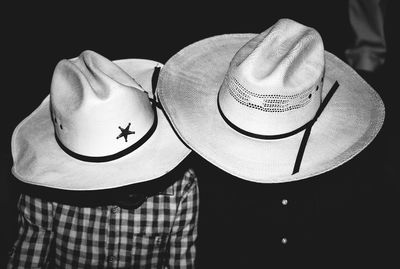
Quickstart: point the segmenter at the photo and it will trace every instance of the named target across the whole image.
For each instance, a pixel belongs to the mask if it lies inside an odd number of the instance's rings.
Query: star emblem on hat
[[[128,135],[133,134],[135,134],[135,132],[129,130],[131,123],[129,123],[126,128],[118,127],[121,131],[121,133],[115,138],[118,139],[122,137],[124,137],[126,143],[127,141],[128,143],[127,138],[128,140]]]

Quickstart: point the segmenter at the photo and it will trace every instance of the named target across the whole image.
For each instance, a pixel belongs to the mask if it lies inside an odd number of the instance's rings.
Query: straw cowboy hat
[[[191,152],[175,134],[153,96],[152,87],[154,90],[161,64],[150,60],[138,59],[126,59],[112,62],[93,51],[84,51],[79,57],[69,60],[62,60],[56,65],[51,84],[50,93],[36,110],[19,124],[14,131],[12,138],[13,174],[23,182],[54,188],[70,190],[94,190],[112,188],[146,181],[163,176],[178,165]]]
[[[161,71],[158,86],[159,98],[178,135],[197,153],[216,166],[237,177],[254,182],[267,183],[288,182],[308,178],[328,171],[344,163],[362,151],[374,138],[382,126],[384,119],[384,105],[378,94],[351,68],[335,56],[324,50],[322,39],[317,31],[289,19],[282,19],[261,34],[231,34],[216,36],[199,41],[184,48],[169,60]]]

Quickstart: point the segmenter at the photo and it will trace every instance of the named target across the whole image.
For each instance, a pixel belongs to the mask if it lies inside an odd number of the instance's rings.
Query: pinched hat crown
[[[117,65],[100,55],[92,51],[83,51],[80,56],[71,60],[63,60],[56,66],[53,76],[51,87],[51,107],[56,136],[61,146],[70,152],[89,157],[101,157],[116,154],[128,148],[145,135],[153,125],[154,119],[154,111],[147,94],[138,83]]]
[[[229,69],[220,88],[218,99],[220,112],[228,123],[248,133],[264,136],[277,136],[292,132],[304,126],[313,119],[321,103],[321,93],[324,71],[324,49],[322,40],[317,31],[289,19],[282,19],[264,32],[252,39],[236,53],[230,64]]]

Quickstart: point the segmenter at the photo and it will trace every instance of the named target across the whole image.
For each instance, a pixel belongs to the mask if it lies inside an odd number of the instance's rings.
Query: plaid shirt
[[[197,226],[199,199],[197,181],[195,174],[190,168],[184,175],[182,180],[178,180],[161,193],[147,199],[141,206],[134,210],[122,208],[115,205],[92,207],[81,207],[46,201],[40,198],[22,194],[18,203],[19,211],[19,231],[17,239],[13,247],[9,261],[8,268],[148,268],[193,268],[195,256],[195,240],[197,236]]]

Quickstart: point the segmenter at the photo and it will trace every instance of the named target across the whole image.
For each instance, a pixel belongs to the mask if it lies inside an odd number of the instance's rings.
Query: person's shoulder
[[[18,203],[20,207],[21,207],[33,210],[34,209],[40,209],[46,207],[51,206],[51,202],[47,201],[47,200],[37,196],[26,193],[21,193],[20,196]]]
[[[193,168],[187,168],[180,177],[175,183],[175,187],[176,191],[177,194],[182,196],[186,193],[193,191],[197,191],[197,177]]]
[[[27,221],[32,225],[46,229],[51,229],[52,221],[54,210],[54,203],[40,197],[33,195],[22,193],[19,198],[18,205],[19,212],[24,218]]]

